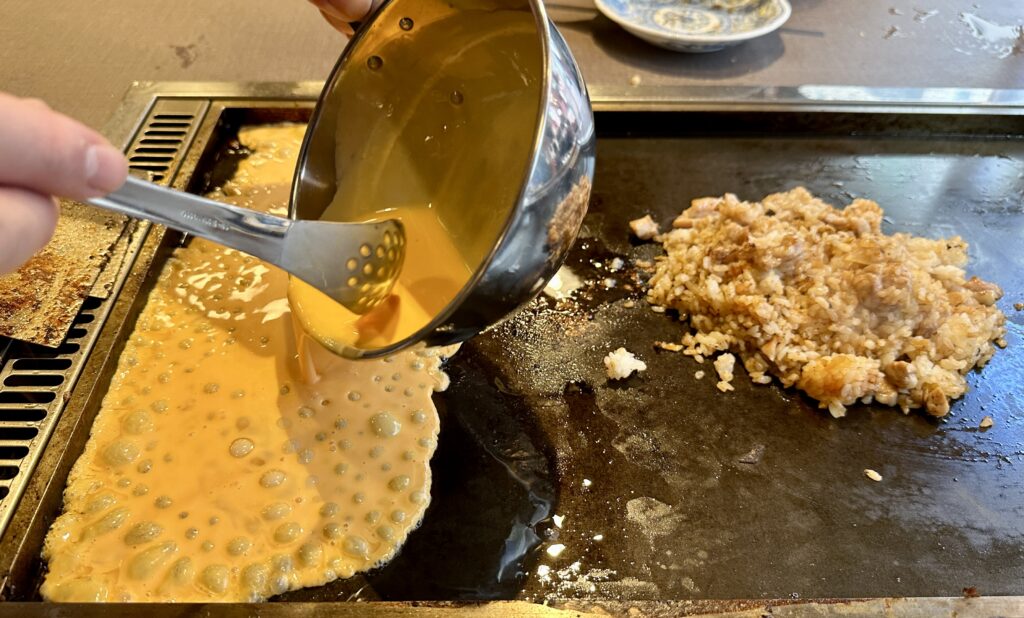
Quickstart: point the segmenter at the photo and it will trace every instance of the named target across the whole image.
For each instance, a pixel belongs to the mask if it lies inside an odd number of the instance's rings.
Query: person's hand
[[[363,19],[379,6],[382,0],[308,0],[318,8],[323,16],[331,25],[344,34],[351,35],[353,31],[350,24]]]
[[[54,196],[82,199],[106,194],[119,188],[127,177],[127,162],[122,154],[98,133],[63,115],[53,111],[41,101],[21,99],[0,92],[0,274],[15,270],[48,242],[55,228],[59,212]]]

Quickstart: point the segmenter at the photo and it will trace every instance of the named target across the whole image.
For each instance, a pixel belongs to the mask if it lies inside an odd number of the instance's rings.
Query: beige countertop
[[[632,37],[593,10],[559,8],[556,1],[548,6],[574,51],[592,89],[626,87],[636,75],[644,87],[703,85],[762,86],[835,85],[890,87],[1024,88],[1024,3],[1001,0],[888,0],[792,0],[793,16],[780,31],[733,49],[706,55],[687,55],[658,50]],[[345,42],[304,0],[196,0],[109,2],[94,0],[57,0],[48,3],[0,0],[0,90],[37,97],[93,126],[101,128],[133,81],[294,81],[324,79]]]

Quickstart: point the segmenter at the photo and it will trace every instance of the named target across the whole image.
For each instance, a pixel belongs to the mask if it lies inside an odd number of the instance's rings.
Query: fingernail
[[[109,145],[92,145],[87,148],[85,156],[85,169],[86,179],[90,187],[105,194],[115,191],[124,183],[127,173],[127,164],[124,155]]]

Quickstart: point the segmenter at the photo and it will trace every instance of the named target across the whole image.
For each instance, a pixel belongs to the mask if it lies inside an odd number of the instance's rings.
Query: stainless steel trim
[[[896,111],[903,113],[934,113],[940,109],[945,113],[964,114],[990,114],[998,110],[1013,114],[1024,113],[1024,89],[891,88],[865,88],[853,86],[809,85],[793,87],[690,86],[684,87],[647,87],[642,86],[598,87],[590,91],[596,111],[682,111],[714,107],[722,111],[790,110],[879,112]]]
[[[625,85],[621,87],[595,86],[589,92],[595,111],[685,111],[714,107],[729,110],[792,110],[796,108],[812,111],[888,111],[934,113],[940,109],[944,112],[957,114],[1004,113],[1016,115],[1024,113],[1024,89],[896,88],[866,88],[854,86],[811,85],[793,87],[731,86],[690,86],[666,87]],[[111,121],[110,135],[117,129],[113,125],[143,111],[159,98],[232,99],[263,98],[281,100],[316,101],[323,82],[304,81],[300,82],[138,82],[129,89],[122,105]]]
[[[189,615],[214,615],[237,618],[259,615],[274,618],[297,616],[308,618],[400,618],[413,616],[502,618],[510,616],[521,618],[592,618],[613,616],[698,616],[705,618],[750,618],[766,616],[781,618],[816,617],[816,618],[882,616],[893,618],[1019,616],[1024,614],[1024,597],[921,597],[854,599],[733,599],[645,601],[590,599],[572,599],[558,600],[545,605],[524,601],[458,602],[442,601],[378,603],[372,602],[324,602],[196,605],[152,604],[52,604],[28,602],[6,603],[0,605],[0,614],[28,618],[39,616],[74,616],[78,618],[128,618],[144,613],[155,618]]]

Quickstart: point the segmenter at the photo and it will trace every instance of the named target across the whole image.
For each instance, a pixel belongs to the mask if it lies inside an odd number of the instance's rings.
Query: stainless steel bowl
[[[413,334],[372,349],[334,348],[348,357],[377,357],[422,342],[432,346],[461,342],[495,324],[536,296],[563,262],[578,233],[586,210],[594,168],[595,127],[585,84],[570,51],[539,0],[393,0],[384,4],[357,32],[330,75],[315,110],[300,155],[292,193],[290,217],[316,220],[339,192],[345,196],[346,220],[363,220],[370,213],[411,201],[428,202],[436,207],[474,272],[458,293],[436,316]]]

